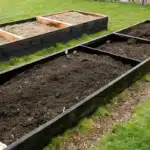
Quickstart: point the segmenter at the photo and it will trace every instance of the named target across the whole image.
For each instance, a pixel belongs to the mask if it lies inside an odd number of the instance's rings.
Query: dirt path
[[[137,104],[142,102],[146,100],[149,96],[150,98],[150,82],[142,81],[141,81],[139,86],[139,83],[137,83],[130,87],[127,91],[127,95],[118,103],[112,107],[110,107],[111,105],[108,107],[109,111],[109,115],[101,117],[97,117],[93,119],[95,123],[95,127],[91,130],[85,133],[77,133],[73,134],[73,136],[66,141],[60,146],[59,150],[86,150],[91,147],[94,147],[95,143],[99,140],[100,140],[103,135],[108,131],[112,129],[113,125],[120,122],[124,122],[128,121],[131,117],[133,110],[133,109]]]

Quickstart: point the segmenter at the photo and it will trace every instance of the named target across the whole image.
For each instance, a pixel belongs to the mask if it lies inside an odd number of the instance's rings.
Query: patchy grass
[[[107,135],[98,143],[96,147],[91,149],[92,150],[149,150],[150,148],[150,107],[150,98],[143,104],[141,104],[137,107],[136,108],[132,118],[130,122],[126,123],[120,124],[115,125],[112,131],[112,132]]]
[[[62,136],[58,136],[52,140],[52,141],[48,146],[43,149],[44,150],[57,150],[63,142],[70,138],[74,133],[83,132],[87,132],[93,128],[94,126],[94,121],[92,119],[86,118],[82,120],[81,120],[79,124],[75,127],[72,129],[66,131]]]
[[[144,76],[143,79],[148,82],[150,82],[150,74],[148,74]]]
[[[75,132],[86,132],[90,130],[94,127],[94,121],[93,120],[88,118],[89,119],[84,119],[80,122],[78,126],[77,126],[72,130]]]
[[[45,55],[47,55],[53,52],[55,52],[61,50],[59,47],[59,44],[58,46],[57,44],[56,49],[53,47],[51,47],[47,49],[41,50],[43,51],[38,51],[35,53],[28,56],[25,56],[20,58],[14,57],[8,61],[2,62],[0,62],[0,69],[1,71],[7,69],[14,67],[16,65],[18,65],[26,63],[34,60],[39,59]]]
[[[92,117],[98,117],[102,116],[103,117],[109,115],[111,115],[109,109],[109,108],[113,107],[119,103],[121,101],[128,97],[129,93],[129,91],[127,90],[125,90],[119,94],[111,99],[110,101],[111,102],[107,104],[98,108],[93,114]]]
[[[130,91],[129,92],[127,88],[126,90],[125,90],[119,94],[115,96],[111,99],[109,97],[108,101],[110,101],[108,103],[104,105],[99,107],[92,115],[92,118],[98,117],[102,117],[111,115],[110,109],[111,109],[118,105],[119,103],[120,102],[126,99],[127,98],[128,98]],[[140,81],[139,84],[140,86]]]
[[[117,104],[124,99],[128,97],[129,93],[129,91],[127,90],[125,90],[118,95],[112,99],[112,103]],[[140,84],[140,83],[139,82],[139,84]]]
[[[109,115],[109,113],[108,109],[104,106],[99,108],[98,109],[98,110],[92,115],[96,117],[100,116],[104,116]]]
[[[138,89],[140,87],[140,83],[141,82],[137,81],[135,83],[136,88]]]
[[[89,0],[68,0],[64,1],[60,0],[51,1],[47,0],[26,0],[22,1],[18,0],[9,1],[11,0],[6,0],[4,1],[0,1],[0,23],[26,18],[48,13],[70,9],[74,9],[79,10],[92,12],[101,13],[105,14],[109,16],[109,27],[108,31],[102,32],[97,33],[92,35],[85,35],[78,39],[75,39],[65,44],[57,44],[56,47],[49,48],[35,53],[29,56],[27,56],[20,58],[13,58],[9,61],[5,62],[0,62],[0,70],[4,70],[10,68],[11,68],[15,65],[19,65],[33,60],[45,55],[46,55],[55,51],[61,50],[67,47],[70,47],[85,41],[87,41],[93,38],[125,27],[136,23],[137,22],[147,19],[149,19],[150,7],[150,6],[146,6],[144,7],[140,5],[134,4],[113,3],[105,2],[101,2]]]

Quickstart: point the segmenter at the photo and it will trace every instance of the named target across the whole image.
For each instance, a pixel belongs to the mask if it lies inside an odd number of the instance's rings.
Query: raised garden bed
[[[13,143],[5,149],[17,150],[34,149],[41,150],[49,141],[53,137],[72,125],[80,119],[94,110],[101,104],[107,102],[106,97],[110,96],[114,93],[119,92],[125,88],[148,71],[149,69],[149,59],[140,64],[138,61],[113,55],[108,55],[96,50],[93,50],[79,46],[74,48],[48,56],[44,59],[28,64],[0,73],[0,82],[4,84],[0,88],[1,94],[0,96],[2,108],[0,114],[1,119],[0,126],[1,135],[0,140],[1,141],[7,144]],[[21,137],[22,137],[21,139],[15,142],[13,142]],[[23,137],[22,136],[28,133],[30,133]],[[34,129],[35,131],[29,132]],[[146,67],[148,70],[145,70]],[[47,122],[48,120],[52,121]]]
[[[138,39],[124,36],[113,34],[109,35],[104,37],[105,38],[101,37],[86,43],[85,46],[103,51],[110,53],[112,53],[120,56],[129,57],[133,59],[134,59],[142,61],[150,57],[150,42],[145,40]]]
[[[1,133],[0,141],[6,144],[9,144],[15,141],[22,136],[51,119],[55,117],[59,114],[63,112],[64,106],[66,110],[67,109],[84,99],[84,98],[111,81],[128,70],[132,68],[132,65],[121,62],[114,59],[109,56],[103,55],[90,54],[82,52],[77,52],[81,49],[75,49],[78,50],[67,56],[61,56],[56,59],[41,65],[38,65],[29,70],[18,75],[8,82],[1,87],[0,88],[1,93],[0,97],[1,101],[0,103],[1,109],[0,115],[2,116],[0,124],[0,135]]]
[[[79,19],[79,24],[68,23],[66,22],[62,22],[58,20],[50,19],[44,16],[38,16],[33,18],[2,24],[0,24],[0,36],[5,34],[7,36],[16,37],[8,43],[3,45],[0,45],[0,61],[3,60],[7,60],[15,56],[19,57],[22,56],[34,53],[35,52],[40,49],[48,48],[48,47],[56,45],[58,43],[64,43],[74,38],[77,38],[81,36],[85,33],[89,34],[101,31],[105,29],[107,29],[108,17],[103,15],[98,14],[88,13],[90,17],[90,18],[88,17],[83,24],[83,20]],[[56,14],[62,15],[60,14],[65,12],[61,12],[59,13],[54,14],[50,14],[47,16],[54,15],[58,15]],[[80,14],[81,13],[77,11],[73,11],[71,12],[78,13]],[[64,11],[67,12],[65,13],[70,12],[72,11]],[[69,21],[74,21],[74,17],[72,20]],[[88,14],[85,12],[81,12],[83,13]],[[91,16],[93,19],[91,20]]]
[[[132,26],[119,31],[116,33],[126,34],[127,35],[136,37],[146,39],[150,41],[150,21],[145,21],[143,22],[142,22]]]

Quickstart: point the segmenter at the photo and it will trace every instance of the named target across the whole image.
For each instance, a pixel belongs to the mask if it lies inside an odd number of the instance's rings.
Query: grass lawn
[[[135,23],[146,19],[150,19],[150,6],[146,6],[144,7],[140,5],[134,4],[113,3],[105,2],[101,2],[90,0],[64,0],[66,1],[58,0],[53,1],[45,0],[26,0],[22,1],[18,0],[7,0],[3,1],[0,1],[0,23],[26,18],[38,15],[60,11],[68,9],[73,9],[80,10],[105,14],[109,16],[109,27],[108,31],[102,32],[97,33],[92,35],[84,35],[84,36],[80,38],[75,40],[75,39],[65,44],[62,44],[58,43],[55,47],[51,47],[42,51],[39,51],[34,54],[20,58],[13,58],[10,60],[6,62],[0,62],[0,70],[4,70],[13,67],[14,65],[18,65],[22,63],[28,62],[32,60],[37,59],[42,56],[50,53],[56,51],[64,49],[66,47],[70,47],[76,44],[78,44],[84,41],[90,40],[91,38],[96,37],[103,34],[109,33],[111,32],[130,25],[135,24]]]
[[[143,104],[141,104],[136,108],[131,121],[129,123],[116,125],[113,129],[111,133],[110,133],[102,139],[100,143],[94,148],[93,148],[89,150],[149,150],[150,148],[150,107],[150,99],[149,99]]]

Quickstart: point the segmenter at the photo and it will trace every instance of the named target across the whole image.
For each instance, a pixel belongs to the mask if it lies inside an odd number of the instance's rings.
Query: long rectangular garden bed
[[[0,135],[1,133],[0,141],[10,146],[5,149],[18,150],[29,150],[33,149],[40,150],[52,139],[52,137],[60,133],[69,127],[70,127],[80,119],[94,111],[97,107],[103,103],[107,103],[108,98],[121,91],[143,75],[150,69],[150,61],[147,59],[141,63],[135,60],[118,56],[112,54],[110,55],[100,51],[78,46],[73,48],[48,56],[38,61],[11,69],[0,73],[0,81],[1,85],[0,90],[0,103],[1,107],[0,116]]]
[[[0,41],[0,60],[4,60],[9,59],[14,56],[21,56],[25,55],[30,54],[40,49],[47,48],[45,47],[53,46],[57,43],[61,42],[63,43],[68,41],[74,38],[78,38],[79,37],[85,33],[90,34],[96,32],[98,32],[102,30],[107,29],[108,19],[108,17],[104,15],[84,12],[71,10],[71,11],[60,12],[55,14],[51,14],[43,16],[37,16],[33,18],[26,19],[8,23],[0,24],[0,37],[4,37]],[[49,16],[53,16],[52,18]]]
[[[41,65],[34,66],[33,68],[20,74],[16,76],[5,84],[0,88],[1,93],[0,97],[1,101],[0,105],[1,107],[1,113],[0,113],[3,118],[0,124],[0,138],[4,143],[9,144],[15,141],[22,136],[27,133],[51,119],[55,117],[63,111],[64,107],[67,109],[83,99],[87,96],[93,93],[94,91],[108,83],[120,75],[124,73],[128,70],[132,68],[132,65],[121,62],[114,59],[109,56],[104,55],[90,54],[84,52],[80,52],[80,48],[76,48],[73,53],[72,53],[67,56],[61,56],[56,59]]]

